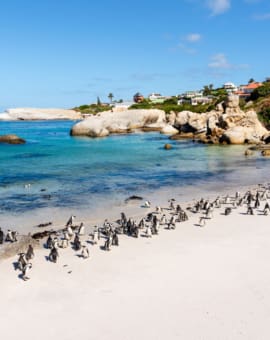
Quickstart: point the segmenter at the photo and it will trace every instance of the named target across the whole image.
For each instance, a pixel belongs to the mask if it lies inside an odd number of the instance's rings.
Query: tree
[[[114,96],[112,93],[109,93],[108,98],[109,98],[111,103],[112,103],[112,98],[113,100]]]
[[[255,82],[256,81],[252,78],[250,78],[248,82],[250,84]]]
[[[101,101],[99,95],[97,98],[97,105],[100,106],[101,105]]]
[[[210,85],[205,85],[203,88],[203,95],[206,96],[211,94],[213,90],[213,84],[208,84]]]

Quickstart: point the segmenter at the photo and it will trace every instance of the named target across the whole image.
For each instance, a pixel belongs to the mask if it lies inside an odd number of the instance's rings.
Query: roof
[[[244,89],[255,89],[263,85],[261,84],[263,83],[256,82],[252,82],[254,83],[251,83],[242,87],[246,88]]]

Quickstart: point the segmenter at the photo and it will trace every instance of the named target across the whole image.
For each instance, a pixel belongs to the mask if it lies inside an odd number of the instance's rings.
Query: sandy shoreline
[[[72,249],[62,249],[57,265],[44,260],[49,250],[42,248],[37,250],[30,275],[31,279],[26,282],[18,278],[19,272],[14,270],[12,263],[16,258],[0,261],[1,286],[3,294],[0,306],[1,334],[7,339],[36,339],[37,335],[39,339],[73,339],[79,337],[90,339],[215,339],[269,339],[268,325],[270,317],[270,274],[269,270],[270,242],[269,216],[260,215],[264,202],[254,216],[246,215],[246,206],[240,207],[228,216],[222,215],[224,208],[215,210],[213,219],[209,220],[204,228],[197,227],[199,215],[190,215],[189,221],[178,224],[176,230],[161,230],[159,236],[134,238],[120,235],[120,245],[107,252],[98,249],[104,242],[90,248],[90,259],[80,259]],[[132,205],[131,210],[136,214],[136,210],[145,216],[146,210]],[[198,193],[199,197],[207,197],[202,193]],[[161,200],[167,201],[167,197],[162,196]]]

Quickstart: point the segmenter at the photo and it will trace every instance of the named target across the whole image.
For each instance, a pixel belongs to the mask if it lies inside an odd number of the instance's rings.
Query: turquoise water
[[[172,188],[177,188],[184,193],[187,187],[199,187],[207,184],[208,189],[212,187],[238,184],[243,185],[267,181],[269,160],[258,155],[250,158],[245,158],[243,154],[246,147],[240,146],[208,146],[187,141],[169,141],[173,146],[172,150],[167,151],[163,149],[164,144],[168,142],[168,137],[155,133],[150,133],[113,136],[102,139],[76,138],[70,137],[69,131],[74,122],[65,121],[51,122],[0,122],[0,134],[14,133],[26,139],[27,143],[23,145],[12,145],[0,144],[0,190],[1,196],[0,213],[11,211],[15,213],[20,213],[30,209],[49,207],[68,207],[72,208],[88,206],[102,198],[108,200],[123,199],[133,194],[141,195],[146,192],[153,192],[161,187]]]

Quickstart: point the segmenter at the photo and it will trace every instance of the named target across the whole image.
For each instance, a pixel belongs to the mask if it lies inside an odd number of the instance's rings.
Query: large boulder
[[[162,133],[160,134],[171,135],[175,135],[179,133],[179,130],[170,125],[165,125],[160,132]]]
[[[175,121],[175,126],[179,128],[181,128],[182,131],[187,132],[194,132],[202,130],[206,128],[207,116],[206,114],[202,114],[196,113],[189,111],[182,111],[177,114]]]
[[[26,141],[20,137],[16,135],[12,134],[8,134],[10,135],[1,135],[0,138],[0,143],[17,144],[25,144]]]
[[[46,109],[36,108],[17,108],[13,109],[9,109],[4,113],[0,114],[0,120],[78,120],[82,119],[81,113],[74,110],[58,109],[54,109],[50,108]]]
[[[123,133],[138,129],[149,131],[160,131],[164,128],[166,120],[165,112],[161,110],[152,109],[154,110],[129,110],[118,112],[108,112],[110,111],[103,112],[95,116],[91,116],[80,122],[74,125],[71,130],[71,135],[76,136],[102,137],[107,136],[111,133]]]
[[[247,143],[252,144],[256,144],[260,143],[261,139],[261,137],[256,131],[253,127],[237,126],[235,126],[225,131],[221,138],[221,142],[224,142],[230,144],[242,144]]]
[[[227,98],[225,102],[225,113],[228,114],[236,114],[240,113],[241,110],[239,106],[239,97],[238,95],[230,94]]]

